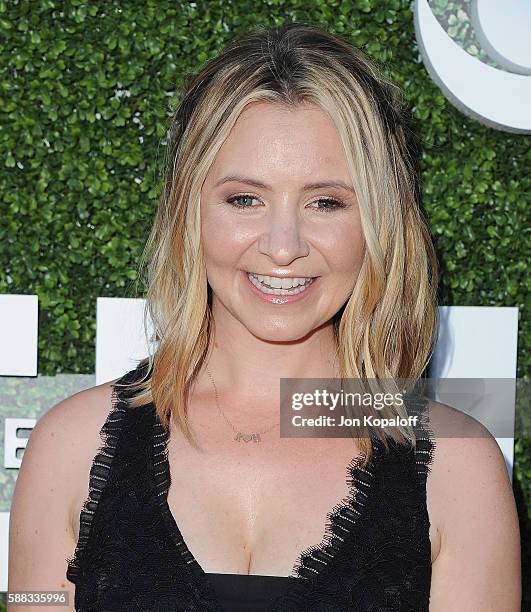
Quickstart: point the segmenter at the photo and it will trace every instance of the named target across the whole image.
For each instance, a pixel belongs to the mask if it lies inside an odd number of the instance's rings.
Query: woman
[[[413,197],[413,178],[405,148],[403,120],[395,90],[359,52],[340,38],[301,23],[274,30],[260,29],[236,40],[187,82],[173,122],[167,180],[146,252],[149,269],[147,303],[158,343],[154,353],[121,379],[81,392],[57,405],[38,422],[26,449],[12,506],[10,589],[67,589],[78,611],[188,610],[388,611],[519,610],[519,537],[515,505],[503,458],[495,440],[486,431],[471,439],[437,438],[437,423],[451,421],[455,411],[431,401],[416,432],[408,425],[379,429],[358,437],[279,436],[280,378],[419,379],[430,355],[436,323],[436,261],[426,226]],[[387,413],[401,413],[393,404]]]

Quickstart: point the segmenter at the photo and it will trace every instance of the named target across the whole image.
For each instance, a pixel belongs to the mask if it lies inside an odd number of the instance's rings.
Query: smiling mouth
[[[302,292],[313,283],[316,277],[296,277],[284,278],[274,277],[257,274],[250,272],[245,272],[252,284],[263,293],[275,295],[295,295]]]

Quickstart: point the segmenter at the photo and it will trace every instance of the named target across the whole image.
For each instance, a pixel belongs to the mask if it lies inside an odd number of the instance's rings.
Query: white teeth
[[[255,274],[247,272],[248,277],[253,284],[261,291],[264,293],[278,295],[294,295],[303,291],[315,280],[311,277],[305,278],[300,277],[294,278],[281,278]]]

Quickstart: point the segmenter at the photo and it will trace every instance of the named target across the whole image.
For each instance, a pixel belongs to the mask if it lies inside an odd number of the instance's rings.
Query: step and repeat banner
[[[50,377],[38,375],[39,304],[38,295],[0,294],[0,449],[2,460],[0,471],[0,591],[7,591],[8,529],[11,498],[27,440],[37,420],[57,402],[79,391],[119,377],[132,368],[149,353],[144,330],[144,301],[140,298],[98,297],[93,304],[96,314],[96,345],[93,374],[60,374]],[[446,3],[417,0],[411,4],[411,18],[421,59],[417,70],[426,70],[447,99],[461,112],[491,129],[523,136],[531,132],[531,2],[519,0],[453,2],[457,7],[462,3],[467,24],[482,52],[464,48],[450,34],[459,24],[460,14],[458,9],[444,28],[434,9]],[[439,307],[440,321],[437,343],[428,370],[428,378],[452,381],[460,379],[477,380],[484,398],[491,396],[492,407],[478,407],[474,401],[467,402],[467,395],[447,398],[442,386],[436,399],[457,408],[482,421],[496,439],[504,455],[509,475],[513,471],[517,365],[518,307],[462,306],[453,304]],[[485,381],[511,381],[501,400],[485,388]],[[505,429],[496,430],[485,415],[490,412],[503,414]]]

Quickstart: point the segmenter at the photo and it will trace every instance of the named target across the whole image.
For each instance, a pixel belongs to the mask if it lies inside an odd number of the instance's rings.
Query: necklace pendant
[[[260,433],[243,434],[242,432],[237,432],[234,437],[234,440],[239,442],[243,441],[244,442],[248,442],[252,441],[257,442],[255,443],[261,442],[261,437]]]

